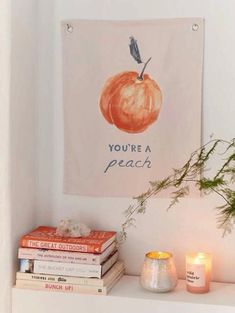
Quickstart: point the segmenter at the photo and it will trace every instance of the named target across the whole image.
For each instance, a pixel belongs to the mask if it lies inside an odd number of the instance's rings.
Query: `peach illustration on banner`
[[[157,83],[146,74],[144,73],[147,66],[151,59],[150,57],[146,62],[142,62],[137,43],[133,36],[130,39],[130,52],[134,59],[139,63],[144,63],[144,66],[140,74],[134,71],[126,71],[115,75],[107,80],[102,90],[99,103],[101,112],[108,123],[115,125],[119,129],[128,133],[139,133],[144,131],[157,120],[160,112],[162,101],[162,94],[160,88]]]

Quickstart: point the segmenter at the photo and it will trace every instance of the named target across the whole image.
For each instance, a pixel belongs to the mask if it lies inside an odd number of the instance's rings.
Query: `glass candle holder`
[[[176,287],[177,283],[177,276],[175,266],[173,259],[172,254],[168,252],[156,251],[152,251],[146,254],[140,277],[140,282],[143,288],[153,292],[167,292],[172,290]]]
[[[205,293],[209,292],[210,281],[211,277],[211,266],[212,258],[210,254],[206,253],[200,253],[188,253],[186,256],[186,281],[187,291],[191,292],[192,293]]]

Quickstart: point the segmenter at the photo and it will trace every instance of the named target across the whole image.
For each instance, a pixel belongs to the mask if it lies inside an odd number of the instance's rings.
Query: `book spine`
[[[18,258],[21,259],[34,259],[46,261],[51,261],[60,262],[71,263],[90,264],[99,265],[101,262],[101,257],[98,253],[97,255],[93,254],[74,252],[50,250],[34,249],[28,248],[19,248],[18,253]]]
[[[96,265],[80,264],[70,263],[54,262],[46,261],[34,260],[33,268],[33,272],[36,273],[41,273],[46,274],[66,276],[85,277],[89,278],[90,277],[101,278],[101,265]]]
[[[20,272],[39,274],[57,275],[62,276],[69,276],[80,277],[91,278],[89,277],[97,278],[101,278],[102,274],[103,274],[117,261],[118,255],[117,250],[106,262],[101,265],[82,264],[70,263],[57,262],[47,261],[36,260],[24,259],[20,259]]]
[[[31,248],[44,249],[52,250],[69,251],[79,252],[92,253],[102,253],[102,245],[96,244],[78,244],[62,242],[47,241],[32,239],[28,239],[22,238],[20,242],[20,246],[23,247]]]
[[[39,282],[43,282],[56,283],[82,285],[101,286],[101,287],[113,280],[117,276],[124,270],[124,266],[122,262],[113,267],[109,272],[108,277],[100,278],[102,279],[90,278],[75,277],[63,276],[56,275],[40,274],[29,273],[17,272],[16,275],[16,279],[19,280],[26,280]]]
[[[86,285],[97,286],[97,287],[101,286],[101,288],[104,284],[104,282],[102,279],[90,278],[74,277],[55,275],[43,274],[25,273],[21,272],[17,272],[16,277],[17,280],[23,280],[39,282],[57,283],[64,284]]]
[[[17,280],[16,282],[16,286],[17,288],[30,289],[42,290],[58,292],[75,293],[86,293],[98,295],[106,295],[108,291],[106,287],[88,286],[84,285],[64,284],[57,283],[26,281],[28,280]]]
[[[112,288],[121,278],[124,274],[124,270],[123,270],[106,286],[96,286],[86,285],[64,284],[47,282],[43,282],[24,280],[16,280],[16,288],[30,289],[41,290],[58,292],[77,293],[84,293],[98,295],[107,295],[108,293]]]
[[[113,242],[102,254],[98,254],[78,252],[61,251],[55,250],[36,249],[32,248],[19,248],[18,251],[18,258],[21,259],[35,259],[40,260],[60,262],[71,263],[90,264],[99,265],[108,258],[109,255],[115,250],[116,246],[115,242]]]

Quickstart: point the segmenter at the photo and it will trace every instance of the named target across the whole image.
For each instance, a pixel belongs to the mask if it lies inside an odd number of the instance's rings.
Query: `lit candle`
[[[186,255],[186,279],[187,289],[189,292],[196,293],[205,293],[209,291],[210,280],[211,274],[211,255],[207,253],[190,253]]]
[[[175,267],[172,254],[170,252],[160,251],[152,251],[146,254],[144,263],[142,269],[140,278],[140,282],[143,288],[153,292],[165,292],[173,290],[177,284],[177,276]]]

